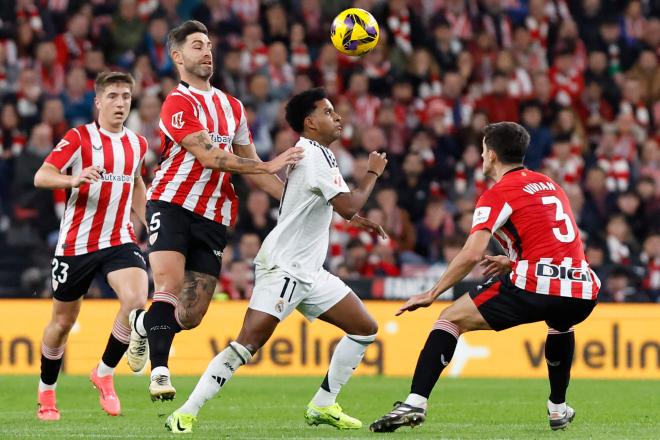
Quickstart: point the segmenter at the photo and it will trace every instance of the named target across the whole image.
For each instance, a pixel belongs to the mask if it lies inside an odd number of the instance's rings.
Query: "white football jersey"
[[[333,208],[329,201],[340,193],[350,192],[339,170],[334,154],[327,148],[314,141],[301,137],[295,146],[304,148],[304,158],[293,166],[289,166],[283,194],[280,204],[278,223],[265,239],[254,263],[264,269],[279,267],[294,275],[304,282],[313,282],[326,257],[329,240],[329,229],[333,214]]]

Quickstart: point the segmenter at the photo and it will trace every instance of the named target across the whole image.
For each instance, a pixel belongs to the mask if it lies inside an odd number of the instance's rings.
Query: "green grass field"
[[[509,439],[660,439],[660,382],[646,381],[616,381],[574,380],[569,390],[569,401],[577,410],[576,421],[565,431],[549,431],[545,414],[547,382],[540,380],[442,379],[430,401],[428,421],[419,429],[402,428],[393,434],[375,434],[368,431],[368,424],[388,410],[394,401],[406,396],[410,380],[379,377],[354,377],[340,395],[339,401],[348,413],[361,419],[366,424],[362,430],[345,432],[326,426],[308,427],[302,417],[304,407],[317,388],[321,378],[298,378],[280,377],[260,378],[242,377],[238,374],[223,391],[221,397],[209,402],[202,411],[194,434],[186,437],[193,439],[358,438]],[[37,378],[32,376],[0,376],[0,439],[28,439],[33,438],[56,439],[159,439],[173,436],[164,429],[165,417],[182,403],[197,381],[191,377],[174,377],[179,394],[173,403],[151,403],[146,390],[147,377],[117,377],[116,384],[125,415],[109,418],[99,407],[96,392],[84,376],[62,376],[58,385],[58,402],[63,418],[58,422],[39,422],[35,416]]]

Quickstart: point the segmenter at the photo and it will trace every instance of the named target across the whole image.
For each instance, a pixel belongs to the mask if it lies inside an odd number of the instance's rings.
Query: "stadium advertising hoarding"
[[[600,304],[587,321],[577,326],[575,360],[571,377],[660,379],[660,304]],[[499,332],[476,332],[462,336],[446,375],[464,377],[546,377],[546,368],[544,356],[545,325],[540,323]],[[241,369],[240,375],[324,375],[332,350],[342,335],[340,330],[321,322],[310,323],[296,313],[281,324],[269,342],[246,368]],[[398,376],[411,376],[418,354],[434,321],[444,306],[440,304],[398,317],[393,317],[400,303],[393,301],[367,301],[366,305],[380,324],[379,338],[368,350],[358,374]],[[3,300],[0,304],[5,316],[0,322],[0,374],[35,374],[39,372],[40,344],[43,328],[50,315],[50,300]],[[224,348],[240,329],[247,301],[213,302],[201,326],[191,331],[178,334],[174,342],[170,364],[175,374],[200,375],[212,356]],[[85,300],[80,317],[71,333],[65,355],[64,368],[68,374],[88,374],[102,354],[118,305],[115,301]],[[130,373],[123,359],[117,372]]]

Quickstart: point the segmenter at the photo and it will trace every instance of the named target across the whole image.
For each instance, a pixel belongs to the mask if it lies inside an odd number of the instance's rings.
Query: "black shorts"
[[[148,200],[146,207],[146,211],[149,227],[148,252],[163,251],[175,251],[184,255],[186,259],[185,269],[207,274],[218,277],[221,269],[222,255],[227,242],[227,228],[223,225],[206,218],[182,207],[166,202]]]
[[[549,327],[562,332],[586,319],[596,305],[597,301],[540,294],[528,292],[515,286],[508,276],[497,276],[471,290],[469,294],[481,314],[492,329],[499,331],[522,324],[545,321]]]
[[[140,268],[146,271],[146,263],[141,251],[135,243],[128,243],[77,256],[55,256],[52,260],[52,277],[53,297],[58,300],[68,302],[77,300],[87,293],[91,283],[97,273],[101,273],[106,281],[108,274],[114,271],[126,268],[135,267]]]

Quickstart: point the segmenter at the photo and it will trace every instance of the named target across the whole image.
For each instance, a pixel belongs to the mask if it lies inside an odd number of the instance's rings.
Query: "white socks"
[[[553,412],[555,412],[561,414],[565,414],[567,410],[567,407],[565,402],[558,404],[556,404],[548,400],[547,405],[548,411],[552,413]]]
[[[333,405],[341,388],[349,379],[361,361],[368,346],[376,339],[376,334],[367,336],[355,335],[345,335],[337,345],[334,351],[326,377],[321,386],[313,398],[311,403],[317,406],[322,407]]]
[[[97,374],[99,377],[103,377],[109,375],[113,375],[114,371],[114,368],[108,366],[101,360],[98,365],[97,368]]]
[[[212,359],[190,396],[183,406],[178,409],[177,412],[196,416],[203,405],[210,399],[220,392],[221,389],[239,367],[249,362],[252,356],[248,349],[234,341],[221,352]]]
[[[55,390],[57,385],[56,383],[50,385],[43,383],[41,380],[39,381],[38,390],[41,392],[49,390]]]
[[[160,366],[153,369],[150,376],[153,381],[153,378],[160,375],[165,376],[170,376],[170,373],[168,368],[164,366]]]
[[[147,336],[147,332],[145,327],[144,326],[144,319],[146,312],[146,311],[141,312],[135,321],[135,328],[137,332],[140,336],[145,337]]]
[[[404,403],[412,406],[415,407],[424,409],[426,412],[427,406],[427,398],[423,396],[416,394],[412,393],[410,394],[409,394]]]

